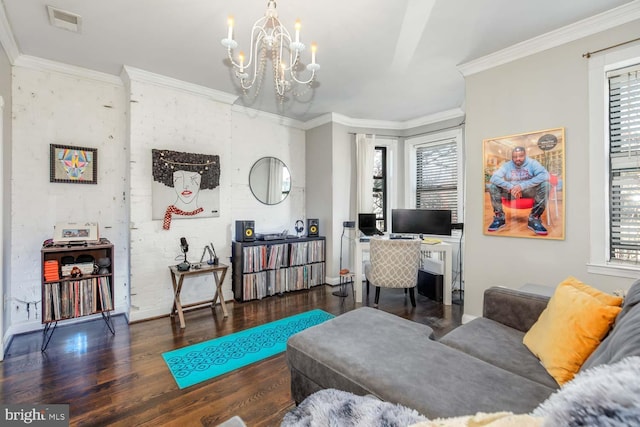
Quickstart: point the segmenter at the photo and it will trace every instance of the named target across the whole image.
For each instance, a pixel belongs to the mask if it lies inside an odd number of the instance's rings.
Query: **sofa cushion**
[[[502,287],[492,287],[484,291],[483,312],[483,317],[500,323],[523,332],[527,332],[537,320],[548,304],[550,298],[547,296],[529,293]]]
[[[294,335],[288,340],[286,356],[293,374],[312,380],[321,388],[337,388],[359,394],[370,394],[383,400],[408,406],[431,418],[453,416],[479,412],[512,411],[516,413],[528,412],[552,393],[554,389],[524,378],[430,339],[431,328],[375,309],[363,307],[344,314]]]
[[[631,310],[640,302],[640,280],[635,281],[627,292],[622,306],[622,310],[617,317],[616,322],[617,323]]]
[[[568,283],[561,283],[557,288],[547,307],[540,316],[538,320],[524,336],[523,342],[540,360],[551,376],[561,385],[572,379],[584,362],[600,343],[609,331],[615,319],[621,308],[604,304],[596,298],[580,290]]]
[[[615,363],[629,356],[640,356],[640,305],[634,305],[632,309],[628,310],[623,317],[618,316],[618,319],[614,327],[609,334],[585,362],[581,368],[581,371],[600,365]]]
[[[524,333],[489,319],[477,318],[470,322],[455,329],[440,339],[441,343],[469,354],[486,362],[554,389],[558,387],[557,383],[541,364],[539,359],[528,350],[523,344]]]

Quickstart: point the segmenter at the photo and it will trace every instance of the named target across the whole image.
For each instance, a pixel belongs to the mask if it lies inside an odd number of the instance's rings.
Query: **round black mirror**
[[[279,203],[286,199],[291,189],[291,179],[288,167],[279,159],[272,157],[265,157],[256,161],[250,170],[249,181],[250,188],[254,196],[261,202],[268,205],[274,205]]]

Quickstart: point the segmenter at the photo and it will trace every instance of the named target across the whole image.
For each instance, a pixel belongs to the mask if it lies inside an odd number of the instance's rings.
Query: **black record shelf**
[[[287,292],[305,289],[326,283],[325,270],[325,237],[303,237],[292,239],[286,239],[246,242],[232,241],[232,287],[235,299],[240,302],[258,299]]]

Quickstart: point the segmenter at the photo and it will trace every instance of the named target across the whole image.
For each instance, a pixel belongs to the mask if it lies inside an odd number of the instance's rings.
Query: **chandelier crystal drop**
[[[221,44],[227,48],[228,57],[242,88],[246,92],[258,83],[255,89],[255,95],[259,92],[263,76],[267,68],[266,63],[269,58],[272,62],[273,75],[275,89],[281,100],[284,99],[285,94],[292,89],[295,84],[308,85],[314,80],[316,71],[320,70],[320,65],[316,61],[317,44],[311,43],[311,62],[304,67],[301,63],[301,53],[305,50],[305,46],[300,40],[301,22],[297,20],[294,27],[294,37],[292,38],[289,31],[279,22],[275,0],[268,0],[266,14],[254,23],[251,32],[251,44],[248,59],[241,50],[236,59],[233,51],[238,47],[238,43],[234,40],[234,22],[233,17],[228,17],[228,28],[227,37],[221,40]],[[301,72],[307,75],[301,77]]]

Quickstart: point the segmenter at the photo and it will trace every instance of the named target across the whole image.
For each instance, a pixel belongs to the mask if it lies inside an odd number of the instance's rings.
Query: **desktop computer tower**
[[[417,286],[419,294],[438,302],[443,302],[443,275],[439,274],[436,274],[420,269],[418,275],[418,284]]]

